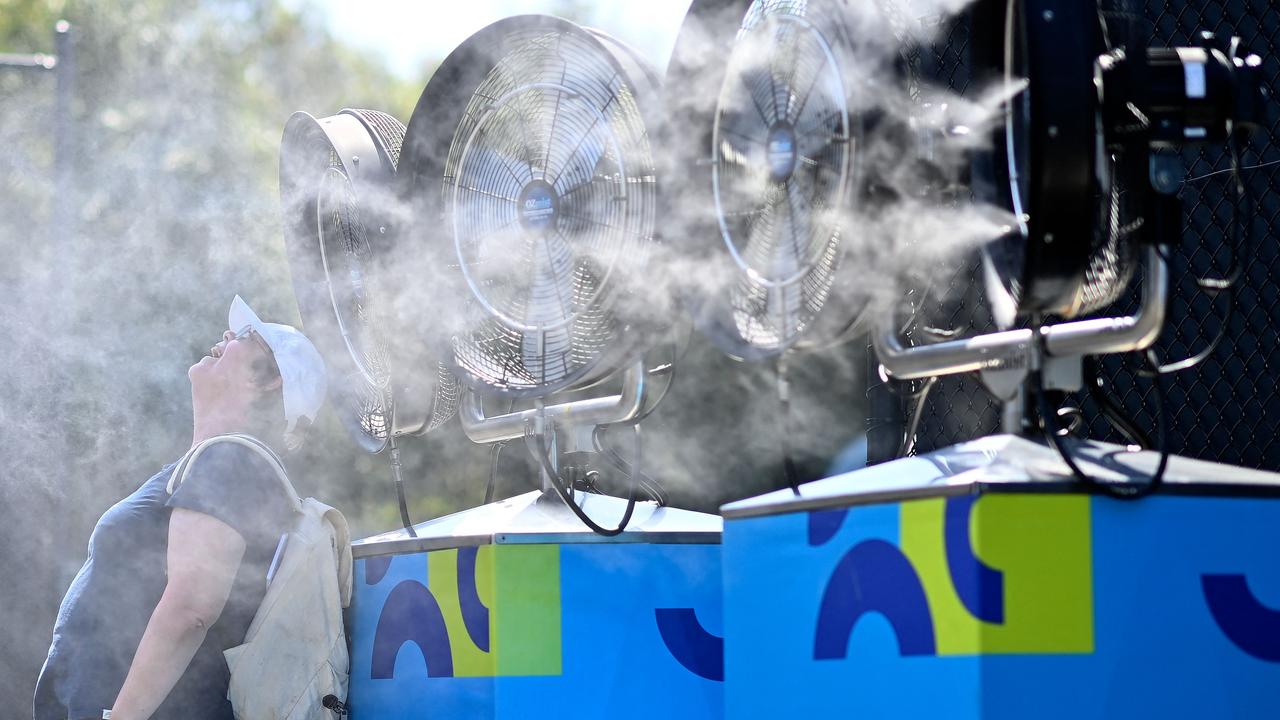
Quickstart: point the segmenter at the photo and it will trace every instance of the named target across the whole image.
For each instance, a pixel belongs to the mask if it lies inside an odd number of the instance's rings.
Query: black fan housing
[[[389,115],[374,110],[348,109],[321,120],[299,111],[287,123],[281,147],[280,174],[286,244],[296,296],[305,329],[327,362],[331,402],[353,438],[366,450],[378,453],[396,435],[424,433],[446,422],[457,411],[458,383],[439,363],[416,362],[410,344],[403,342],[403,333],[395,331],[389,315],[394,283],[386,276],[397,260],[386,240],[396,212],[392,184],[400,154],[405,126]]]

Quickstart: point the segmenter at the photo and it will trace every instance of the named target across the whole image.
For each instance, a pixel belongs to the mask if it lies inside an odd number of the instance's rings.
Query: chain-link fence
[[[1269,127],[1253,136],[1240,160],[1252,210],[1239,218],[1245,233],[1243,274],[1232,292],[1211,295],[1197,285],[1196,277],[1224,277],[1232,266],[1234,206],[1230,157],[1220,146],[1184,152],[1186,180],[1179,195],[1183,211],[1182,243],[1170,255],[1172,287],[1168,319],[1156,351],[1167,362],[1191,356],[1205,349],[1226,322],[1222,342],[1197,366],[1163,378],[1169,422],[1166,431],[1169,450],[1182,455],[1252,467],[1280,470],[1280,334],[1280,251],[1272,232],[1280,218],[1280,195],[1276,188],[1280,159],[1280,105],[1269,116]],[[1191,45],[1200,31],[1240,37],[1245,47],[1263,57],[1263,83],[1272,99],[1280,88],[1280,8],[1267,0],[1176,0],[1168,3],[1148,2],[1145,11],[1153,46]],[[916,451],[926,451],[998,431],[999,410],[974,376],[941,377],[924,405]],[[980,332],[991,329],[975,260],[944,283],[926,312],[930,322]],[[1158,421],[1152,379],[1141,375],[1142,359],[1132,355],[1104,357],[1100,374],[1108,394],[1153,435]],[[962,19],[934,49],[939,79],[962,93],[970,88],[970,27]],[[1068,405],[1081,405],[1091,438],[1122,442],[1087,397],[1067,398]],[[1117,312],[1131,312],[1137,301],[1132,297],[1114,307]]]

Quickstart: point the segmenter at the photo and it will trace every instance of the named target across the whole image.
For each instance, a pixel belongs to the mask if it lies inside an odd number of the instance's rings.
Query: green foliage
[[[64,3],[45,0],[0,0],[0,52],[21,53],[53,52],[51,34],[55,21],[60,17]]]
[[[277,153],[284,122],[298,109],[323,117],[347,106],[374,107],[406,120],[420,89],[394,76],[375,59],[343,46],[313,17],[288,10],[276,0],[69,0],[65,2],[0,0],[0,53],[53,52],[53,23],[70,20],[74,41],[72,183],[54,185],[55,72],[0,70],[0,144],[8,157],[0,166],[0,352],[0,505],[9,510],[0,526],[1,569],[24,579],[23,593],[5,593],[6,627],[0,664],[0,697],[8,707],[27,707],[60,596],[81,562],[92,525],[103,511],[187,448],[191,430],[187,368],[218,340],[232,294],[241,293],[267,318],[298,324],[278,216]],[[346,510],[360,535],[391,527],[398,516],[385,458],[363,458],[331,418],[325,418],[293,469],[301,487]],[[471,488],[457,483],[434,488],[417,512],[439,513],[458,508]],[[74,210],[74,235],[54,236],[54,193],[64,193]],[[409,473],[422,473],[421,463],[412,455]]]

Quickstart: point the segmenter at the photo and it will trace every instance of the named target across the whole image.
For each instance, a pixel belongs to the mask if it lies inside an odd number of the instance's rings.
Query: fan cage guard
[[[1142,228],[1139,192],[1146,174],[1145,156],[1129,157],[1121,147],[1108,147],[1102,140],[1100,118],[1091,123],[1096,133],[1092,163],[1094,180],[1093,227],[1085,248],[1076,238],[1057,238],[1058,243],[1069,243],[1076,256],[1071,261],[1079,268],[1074,278],[1051,299],[1029,288],[1043,280],[1045,273],[1060,273],[1052,259],[1041,257],[1029,245],[1043,242],[1044,231],[1035,234],[1031,223],[1034,216],[1029,179],[1037,170],[1030,158],[1031,90],[1030,83],[1006,102],[1003,127],[996,138],[997,170],[1003,173],[1002,196],[1015,218],[1014,231],[983,248],[985,259],[995,272],[987,277],[987,292],[993,307],[1010,307],[1013,316],[997,318],[998,326],[1008,328],[1017,318],[1036,313],[1050,313],[1068,319],[1099,312],[1121,299],[1133,278],[1138,261],[1138,244],[1133,234]],[[1024,0],[1003,0],[1002,34],[1002,74],[1006,87],[1028,75]],[[1112,33],[1099,33],[1100,38],[1110,38]],[[1100,44],[1099,53],[1112,50]],[[1094,107],[1095,116],[1101,115],[1101,107]]]
[[[387,346],[369,311],[368,296],[377,294],[376,279],[367,276],[363,269],[370,256],[370,249],[356,193],[336,154],[331,151],[329,167],[323,174],[319,184],[316,205],[317,234],[333,323],[346,354],[329,352],[331,373],[343,378],[338,384],[340,403],[335,405],[344,414],[351,412],[362,433],[380,441],[388,437],[391,430],[392,400]],[[334,363],[333,355],[346,358],[346,362]]]
[[[396,349],[387,342],[384,324],[376,314],[377,298],[387,294],[373,266],[384,248],[371,243],[370,233],[383,234],[385,208],[377,207],[391,192],[390,184],[369,179],[353,180],[343,157],[346,152],[320,125],[326,122],[305,116],[296,147],[287,132],[281,160],[290,173],[300,165],[305,169],[281,183],[292,197],[290,212],[303,212],[300,224],[293,226],[289,246],[297,267],[319,262],[307,276],[312,290],[298,293],[299,307],[308,332],[326,359],[330,380],[331,402],[343,423],[362,447],[371,452],[381,451],[395,434],[423,434],[447,422],[456,412],[459,400],[458,382],[442,365],[426,380],[431,392],[425,407],[419,398],[398,398],[395,383]],[[354,117],[368,134],[385,169],[394,174],[403,141],[404,125],[388,114],[373,110],[347,109],[340,114]]]
[[[592,32],[553,17],[529,16],[505,19],[474,36],[448,58],[435,75],[447,83],[456,76],[447,66],[485,63],[475,82],[446,88],[440,98],[429,85],[409,127],[413,136],[421,112],[425,123],[442,122],[432,108],[463,107],[445,153],[440,146],[419,148],[428,156],[448,157],[437,173],[427,172],[426,182],[438,182],[443,224],[452,234],[447,264],[458,268],[466,323],[452,338],[454,369],[465,382],[481,392],[535,397],[587,385],[611,371],[635,342],[632,316],[641,308],[636,296],[655,238],[656,176],[643,107],[653,89],[637,85],[624,62]]]
[[[709,258],[718,269],[719,285],[694,297],[694,313],[707,335],[731,356],[752,360],[774,355],[805,340],[829,341],[853,328],[860,309],[836,319],[828,305],[855,306],[859,302],[836,283],[847,228],[843,226],[856,205],[852,190],[858,186],[857,150],[862,130],[858,117],[849,111],[849,81],[844,72],[853,48],[838,4],[784,0],[753,0],[737,15],[735,33],[724,40],[733,44],[714,103],[694,118],[677,106],[668,133],[700,132],[706,132],[704,144],[689,147],[681,161],[684,175],[710,179],[706,205],[714,209],[714,219],[693,217],[691,226],[708,225],[696,235],[715,237],[721,249]],[[702,85],[704,69],[691,60],[703,39],[697,28],[723,16],[728,3],[701,2],[692,5],[668,77],[668,91],[678,97],[681,84]],[[703,191],[695,190],[673,200],[686,203]]]

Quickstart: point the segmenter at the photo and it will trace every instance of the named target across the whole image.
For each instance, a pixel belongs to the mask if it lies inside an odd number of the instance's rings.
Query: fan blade
[[[565,369],[552,364],[556,359],[566,359],[570,349],[574,306],[574,266],[572,250],[557,233],[541,233],[532,241],[532,266],[526,269],[532,280],[524,295],[528,301],[524,310],[523,323],[534,329],[523,332],[521,345],[523,362],[531,369],[542,368],[544,377],[536,378],[541,382],[555,380]]]
[[[830,106],[833,99],[838,98],[843,102],[844,89],[839,81],[837,69],[830,65],[830,58],[822,49],[812,44],[805,44],[802,48],[791,47],[794,57],[793,74],[790,80],[791,102],[787,109],[787,120],[797,127],[802,126],[814,106]],[[802,42],[801,38],[797,38],[797,42]]]
[[[737,238],[748,230],[751,220],[761,212],[775,186],[770,177],[764,142],[748,143],[731,131],[725,131],[722,124],[722,132],[717,139],[717,185],[720,213],[732,238]]]
[[[584,108],[576,108],[571,115],[567,109],[564,114],[569,116],[557,121],[557,125],[563,135],[562,141],[556,144],[548,163],[551,174],[549,178],[558,191],[589,181],[601,173],[597,172],[597,167],[602,164],[609,150],[607,128],[599,123],[599,117],[592,113],[587,113]],[[616,161],[611,164],[616,168]]]
[[[797,47],[799,40],[797,36],[798,28],[786,22],[778,22],[774,26],[767,53],[772,94],[776,119],[790,120],[793,106],[796,101],[795,88],[795,77],[797,70],[797,65],[804,53],[802,49]]]

